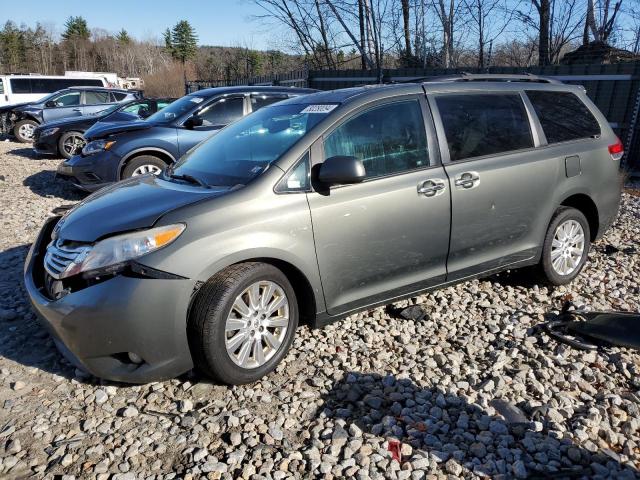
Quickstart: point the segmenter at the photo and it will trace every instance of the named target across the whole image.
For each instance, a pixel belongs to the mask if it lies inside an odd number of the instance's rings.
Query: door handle
[[[476,172],[471,171],[469,172],[463,172],[460,176],[456,178],[454,182],[455,186],[460,187],[467,189],[472,188],[476,186],[480,183],[480,175]]]
[[[436,196],[443,193],[446,187],[444,181],[439,179],[428,179],[418,185],[417,190],[418,194],[423,196],[430,197]]]
[[[82,110],[79,108],[75,108],[71,110],[75,112],[79,112]]]

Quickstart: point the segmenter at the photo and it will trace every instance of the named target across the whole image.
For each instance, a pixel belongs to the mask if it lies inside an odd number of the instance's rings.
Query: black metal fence
[[[566,83],[583,85],[589,96],[604,114],[615,131],[624,143],[626,152],[624,163],[625,168],[633,174],[640,175],[640,62],[626,62],[606,65],[559,65],[523,68],[511,67],[493,67],[481,70],[468,68],[450,69],[437,68],[415,69],[385,69],[380,71],[362,70],[302,70],[274,76],[263,76],[226,81],[200,81],[188,82],[186,86],[187,94],[208,87],[239,85],[276,85],[305,87],[327,90],[386,82],[404,82],[437,76],[450,75],[466,72],[473,73],[519,74],[528,73],[556,78]]]

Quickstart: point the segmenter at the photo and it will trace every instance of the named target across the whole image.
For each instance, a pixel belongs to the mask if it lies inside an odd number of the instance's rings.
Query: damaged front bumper
[[[44,327],[48,330],[61,353],[73,364],[100,378],[133,383],[142,383],[175,377],[191,369],[193,365],[186,333],[187,311],[195,283],[189,279],[177,278],[153,278],[119,274],[58,296],[51,294],[43,264],[44,255],[53,230],[60,217],[53,217],[47,221],[30,250],[25,263],[24,281],[30,300]],[[142,360],[136,363],[129,360],[130,352]]]

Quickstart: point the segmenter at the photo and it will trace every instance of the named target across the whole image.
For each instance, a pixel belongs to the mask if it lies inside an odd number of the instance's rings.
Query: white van
[[[36,101],[42,98],[46,95],[68,87],[79,86],[91,86],[108,87],[109,84],[106,79],[93,76],[80,77],[62,76],[22,75],[6,75],[0,77],[0,107],[20,103]]]

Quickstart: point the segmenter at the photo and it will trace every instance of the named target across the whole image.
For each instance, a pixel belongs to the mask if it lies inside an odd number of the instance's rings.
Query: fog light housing
[[[128,358],[131,362],[135,364],[139,364],[143,363],[143,359],[138,355],[132,352],[128,352]]]

